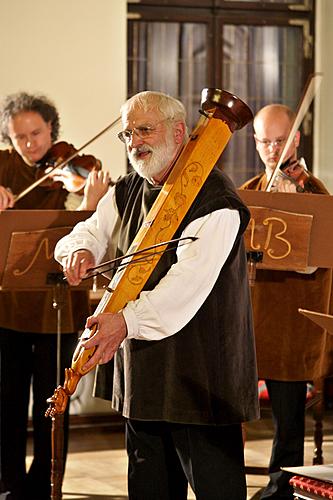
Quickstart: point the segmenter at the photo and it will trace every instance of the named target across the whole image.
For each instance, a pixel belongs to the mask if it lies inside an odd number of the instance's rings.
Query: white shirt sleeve
[[[127,338],[132,338],[144,340],[159,340],[174,334],[182,329],[193,317],[207,298],[214,285],[223,266],[234,244],[240,225],[240,219],[238,210],[220,209],[194,221],[187,226],[181,237],[196,236],[197,240],[186,245],[179,246],[177,250],[177,261],[152,291],[143,291],[137,300],[129,302],[123,310],[128,332]]]
[[[77,210],[80,206],[82,202],[83,198],[83,196],[76,193],[69,192],[67,196],[65,201],[64,206],[66,210]]]
[[[118,239],[117,234],[119,230],[120,223],[120,219],[115,199],[115,189],[113,186],[100,201],[97,206],[96,210],[92,216],[86,220],[77,224],[73,229],[71,233],[59,240],[55,248],[54,256],[57,261],[61,263],[64,258],[76,251],[82,249],[90,250],[94,256],[96,264],[100,263],[107,253],[109,259],[114,258],[116,249],[115,247]]]

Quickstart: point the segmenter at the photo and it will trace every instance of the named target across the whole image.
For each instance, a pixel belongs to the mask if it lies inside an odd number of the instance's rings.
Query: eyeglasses
[[[284,145],[287,139],[277,139],[273,141],[271,141],[267,139],[262,140],[258,139],[255,135],[255,138],[256,142],[257,142],[263,146],[263,148],[267,149],[270,147],[280,147]]]
[[[136,135],[141,139],[146,139],[152,136],[156,129],[159,124],[164,122],[170,119],[171,118],[166,118],[156,123],[155,126],[148,126],[143,125],[138,127],[134,127],[133,129],[127,129],[122,131],[117,134],[118,138],[124,143],[126,143],[130,141],[134,133]]]

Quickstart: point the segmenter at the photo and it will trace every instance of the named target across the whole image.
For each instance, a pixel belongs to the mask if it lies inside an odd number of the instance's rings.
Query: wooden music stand
[[[7,210],[0,213],[0,228],[1,234],[0,257],[0,290],[47,289],[54,285],[46,279],[48,275],[60,273],[60,267],[53,257],[54,246],[59,239],[71,231],[74,225],[90,216],[92,212],[88,211],[42,210]],[[91,286],[91,281],[84,284],[84,288]]]
[[[59,264],[54,260],[53,255],[55,244],[60,238],[69,233],[75,224],[91,215],[90,211],[38,210],[8,210],[0,213],[0,229],[2,241],[0,248],[0,290],[43,290],[52,287],[53,291],[53,307],[57,312],[57,385],[60,385],[60,364],[62,324],[61,311],[64,305],[63,292],[66,285]],[[63,415],[58,415],[52,419],[52,444],[51,493],[51,499],[60,500],[62,496],[63,464]],[[92,279],[83,282],[81,288],[91,287]]]
[[[305,316],[318,325],[322,328],[326,330],[331,334],[333,334],[333,316],[331,315],[317,312],[303,309],[299,308],[298,311]]]
[[[316,324],[325,330],[330,334],[333,335],[333,316],[328,314],[316,312],[299,308],[298,311],[303,315],[307,317]],[[322,441],[322,427],[317,418],[316,429],[315,433],[317,434],[315,440],[317,442]]]
[[[251,219],[245,234],[245,244],[248,254],[261,253],[261,257],[254,266],[258,269],[289,271],[305,271],[309,268],[333,268],[333,200],[333,196],[328,195],[299,193],[295,195],[288,193],[276,193],[248,190],[238,190],[238,194],[251,211]],[[314,419],[315,423],[314,436],[315,445],[313,463],[318,464],[322,463],[322,404],[319,389],[318,394],[319,403],[314,405]],[[326,321],[318,326],[326,329]]]
[[[238,190],[238,194],[250,210],[252,218],[245,234],[245,243],[248,251],[259,251],[263,253],[263,259],[256,267],[264,269],[289,270],[301,271],[309,267],[333,268],[333,196],[328,195],[299,193],[295,195],[288,193],[276,193],[246,190]]]

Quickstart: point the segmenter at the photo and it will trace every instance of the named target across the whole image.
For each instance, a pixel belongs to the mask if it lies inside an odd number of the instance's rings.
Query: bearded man
[[[126,442],[129,461],[128,478],[129,499],[186,500],[189,482],[197,499],[212,500],[221,499],[246,500],[246,490],[241,423],[257,417],[257,375],[245,254],[242,236],[249,220],[249,212],[237,195],[231,181],[215,167],[173,237],[197,236],[196,242],[164,253],[138,299],[130,302],[118,314],[104,313],[88,318],[87,327],[97,326],[96,333],[82,344],[87,348],[96,347],[93,357],[85,365],[86,370],[97,363],[104,364],[104,374],[99,365],[96,394],[106,399],[112,398],[114,409],[121,411],[126,420]],[[62,265],[69,282],[74,285],[79,283],[88,269],[101,261],[107,250],[116,256],[125,254],[159,193],[187,137],[184,107],[178,100],[159,92],[142,92],[129,99],[121,109],[124,130],[118,136],[126,145],[128,157],[135,171],[120,179],[100,203],[95,214],[77,227],[57,244],[56,257]],[[109,382],[112,369],[107,363],[115,355],[114,382]]]

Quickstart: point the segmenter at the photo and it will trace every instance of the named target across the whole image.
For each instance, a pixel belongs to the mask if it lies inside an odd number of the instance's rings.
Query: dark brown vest
[[[246,261],[242,235],[249,220],[249,212],[238,197],[230,180],[216,168],[210,175],[174,237],[178,237],[190,222],[213,211],[224,208],[238,209],[240,215],[241,225],[233,248],[211,292],[195,316],[189,320],[182,330],[160,341],[127,340],[116,355],[113,400],[113,407],[129,418],[149,420],[163,420],[173,422],[199,424],[229,424],[257,418],[257,377]],[[158,190],[133,172],[116,185],[116,201],[122,221],[118,246],[119,252],[125,253],[143,221],[145,216],[158,194]],[[176,260],[175,250],[164,254],[145,289],[152,289],[167,272]],[[101,373],[102,397],[107,397],[108,387],[104,387],[109,377]],[[207,258],[209,258],[209,245],[214,244],[211,240],[207,245]],[[178,300],[175,296],[175,309]]]

